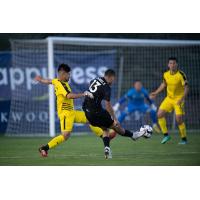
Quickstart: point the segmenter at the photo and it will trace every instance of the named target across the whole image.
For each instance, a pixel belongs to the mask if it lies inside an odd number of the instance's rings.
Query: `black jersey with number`
[[[88,112],[98,112],[102,110],[102,107],[101,103],[103,99],[104,100],[110,101],[111,91],[111,89],[109,85],[106,81],[104,77],[98,77],[96,78],[90,82],[90,85],[88,91],[92,93],[94,97],[93,99],[89,98],[90,97],[85,97],[85,99],[83,103],[83,110],[87,111]]]

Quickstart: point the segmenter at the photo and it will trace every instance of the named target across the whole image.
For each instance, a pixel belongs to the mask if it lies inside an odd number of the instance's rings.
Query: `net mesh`
[[[95,44],[95,42],[88,44],[81,43],[81,44],[70,42],[70,44],[64,40],[54,44],[54,63],[55,67],[62,63],[68,63],[72,69],[72,77],[70,83],[74,92],[84,91],[87,87],[87,85],[91,79],[98,75],[102,75],[106,68],[112,68],[116,70],[117,74],[117,80],[113,86],[112,97],[112,104],[116,103],[119,97],[123,95],[128,89],[132,87],[132,83],[136,80],[141,80],[145,88],[150,92],[158,87],[162,80],[162,74],[167,68],[167,61],[169,56],[177,57],[180,69],[185,72],[189,82],[190,88],[190,92],[185,105],[186,114],[185,118],[188,129],[200,129],[200,109],[198,105],[200,101],[200,85],[199,81],[200,69],[200,45],[194,44],[182,44],[148,45],[126,45],[106,44],[106,41],[100,45]],[[42,85],[31,83],[31,89],[29,88],[30,69],[34,71],[31,75],[35,75],[37,70],[42,74],[47,75],[47,66],[48,62],[47,53],[47,41],[22,41],[12,41],[13,66],[13,70],[20,69],[24,72],[24,78],[28,80],[29,82],[25,84],[17,85],[12,95],[12,100],[7,133],[20,134],[48,134],[49,130],[48,111],[48,88]],[[150,124],[151,122],[148,114],[139,118],[139,122],[134,115],[129,117],[123,122],[123,126],[130,129],[137,129],[140,125],[145,123]],[[29,122],[24,118],[27,118],[27,113],[34,113],[37,118],[39,118],[39,112],[43,121],[34,120],[37,123]],[[168,115],[167,120],[169,129],[174,126],[173,115]],[[23,115],[23,120],[16,122],[12,115],[17,112]],[[155,102],[158,107],[166,94],[164,92],[158,96]],[[81,109],[82,99],[75,100],[75,109]],[[74,131],[88,131],[87,127],[75,126]],[[57,118],[56,125],[56,132],[59,133],[59,122]],[[29,118],[33,118],[33,114],[29,114]],[[122,108],[126,107],[126,102]]]
[[[33,79],[36,75],[42,75],[47,78],[47,46],[46,42],[40,41],[33,41],[29,42],[23,41],[12,41],[12,66],[11,70],[13,74],[13,80],[11,80],[13,87],[11,95],[11,103],[7,129],[6,135],[23,135],[27,136],[38,135],[47,135],[49,131],[49,122],[48,118],[49,114],[48,95],[48,87],[41,85],[35,83]]]

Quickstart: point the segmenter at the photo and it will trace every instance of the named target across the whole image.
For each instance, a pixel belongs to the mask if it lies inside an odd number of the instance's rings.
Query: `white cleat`
[[[143,130],[134,132],[133,133],[132,139],[135,140],[140,139],[138,138],[143,137],[146,132],[146,130]]]
[[[110,148],[109,147],[105,147],[104,150],[105,155],[105,159],[112,159],[112,153]]]

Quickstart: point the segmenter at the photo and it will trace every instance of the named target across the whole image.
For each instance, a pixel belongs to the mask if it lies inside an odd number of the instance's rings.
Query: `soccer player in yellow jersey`
[[[157,114],[158,118],[158,122],[160,126],[161,130],[164,135],[164,137],[161,143],[164,144],[171,139],[171,138],[168,133],[168,129],[167,129],[165,116],[167,112],[175,111],[176,119],[178,126],[181,138],[181,140],[178,144],[187,144],[186,129],[185,124],[183,120],[183,115],[185,114],[184,109],[184,102],[187,95],[189,91],[188,82],[186,78],[186,76],[182,71],[178,69],[178,66],[177,59],[173,57],[172,57],[168,59],[168,68],[170,69],[163,74],[163,81],[161,84],[157,89],[157,90],[151,93],[151,97],[154,98],[162,91],[166,88],[167,90],[167,95],[165,99],[163,101],[160,106]]]
[[[43,157],[47,157],[48,153],[48,150],[54,147],[68,139],[73,128],[73,124],[76,123],[81,123],[85,124],[88,123],[88,119],[87,121],[84,111],[80,111],[74,110],[74,104],[73,99],[79,98],[87,96],[90,98],[93,98],[93,96],[90,92],[86,91],[83,93],[76,94],[72,92],[68,82],[70,78],[70,70],[71,70],[69,66],[65,64],[61,64],[58,68],[58,78],[52,79],[54,80],[46,79],[43,78],[39,76],[35,76],[35,80],[41,83],[49,85],[49,84],[53,84],[55,89],[55,93],[57,98],[57,110],[58,116],[60,120],[61,134],[58,136],[52,139],[48,144],[43,146],[39,148],[39,151]],[[92,126],[90,125],[91,130],[98,136],[102,136],[104,141],[103,131],[101,128]]]

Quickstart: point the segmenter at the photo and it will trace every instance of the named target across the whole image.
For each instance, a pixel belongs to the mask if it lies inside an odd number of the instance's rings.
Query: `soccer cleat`
[[[155,124],[153,125],[153,129],[156,133],[160,133],[161,132],[157,124]]]
[[[104,149],[105,159],[112,159],[112,153],[110,148],[109,147],[105,147]]]
[[[133,134],[132,139],[135,140],[139,139],[141,137],[145,135],[143,134],[145,134],[147,130],[145,128],[144,130],[133,132]]]
[[[38,149],[40,154],[42,157],[48,157],[48,151],[44,149],[44,146],[42,146]]]
[[[187,141],[186,140],[182,140],[177,144],[182,145],[186,145],[187,143]]]
[[[164,137],[161,142],[161,144],[165,144],[167,142],[172,138],[168,135],[169,136],[164,136]]]

